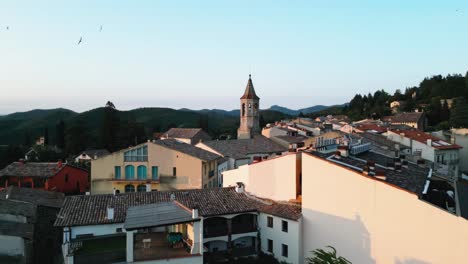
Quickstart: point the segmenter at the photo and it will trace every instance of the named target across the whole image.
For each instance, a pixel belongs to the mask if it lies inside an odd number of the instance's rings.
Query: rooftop
[[[110,154],[110,152],[106,149],[89,149],[91,150],[86,150],[81,153],[80,155],[83,154],[87,155],[93,158],[94,156],[101,157]]]
[[[367,164],[368,161],[375,162],[375,171],[384,172],[386,179],[383,181],[421,196],[429,173],[429,169],[420,167],[414,164],[408,162],[408,168],[402,167],[400,171],[387,167],[387,163],[394,163],[394,158],[370,151],[366,151],[355,156],[351,155],[347,157],[340,156],[338,159],[335,155],[326,154],[317,152],[308,152],[313,155],[325,159],[334,163],[338,166],[342,166],[356,171],[360,173],[363,172],[364,168]]]
[[[215,160],[219,158],[221,158],[222,157],[218,155],[200,148],[196,147],[192,145],[180,142],[174,139],[166,139],[164,140],[157,140],[153,141],[153,143],[158,145],[178,151],[194,157],[205,161],[210,161]]]
[[[47,178],[56,175],[60,170],[66,166],[67,164],[58,162],[59,163],[37,162],[14,162],[9,165],[0,171],[0,176],[20,176],[43,177]]]
[[[194,138],[197,134],[202,133],[206,133],[200,128],[172,128],[170,129],[164,133],[163,132],[160,136],[171,138],[179,138],[190,139]]]
[[[186,208],[199,210],[199,215],[205,217],[229,214],[260,211],[264,209],[278,216],[290,219],[296,220],[301,217],[297,210],[289,210],[283,207],[292,205],[280,205],[276,203],[267,203],[251,198],[244,193],[238,193],[233,186],[228,188],[214,188],[171,191],[141,192],[118,194],[69,196],[65,198],[64,204],[56,220],[55,225],[59,227],[105,224],[120,223],[124,223],[126,218],[128,209],[135,206],[154,204],[176,201]],[[114,208],[114,215],[113,219],[107,219],[107,208]],[[274,206],[279,206],[284,209],[278,209]]]
[[[62,207],[65,197],[63,193],[45,191],[29,188],[21,188],[10,186],[0,191],[0,200],[11,200],[25,202],[43,206],[59,208]]]
[[[124,228],[128,230],[132,230],[142,228],[149,228],[177,224],[199,221],[200,219],[196,219],[192,218],[192,213],[182,206],[176,202],[162,202],[160,203],[143,205],[130,207],[127,212],[126,219],[125,218]]]
[[[392,129],[391,132],[395,133],[419,142],[425,144],[427,144],[427,140],[431,140],[431,146],[437,149],[458,149],[462,148],[462,147],[456,144],[452,144],[445,141],[441,139],[426,133],[420,130],[400,130]]]
[[[286,142],[291,143],[299,143],[304,142],[307,138],[308,137],[300,136],[277,136],[275,137]]]
[[[239,159],[244,158],[249,154],[262,153],[267,153],[265,154],[284,152],[288,149],[263,136],[255,136],[254,138],[248,139],[226,140],[218,140],[206,141],[202,143],[211,148],[225,157],[230,157],[235,159]]]
[[[388,116],[382,117],[382,121],[387,122],[391,122],[389,123],[395,122],[400,123],[413,123],[411,122],[417,123],[424,115],[424,113],[422,112],[409,112],[407,113],[403,113],[397,114],[393,116]]]

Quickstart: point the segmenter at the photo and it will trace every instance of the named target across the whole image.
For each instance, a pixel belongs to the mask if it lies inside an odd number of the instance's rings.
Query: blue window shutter
[[[141,165],[137,167],[137,173],[138,179],[143,180],[147,178],[147,171],[146,166],[142,165]]]
[[[121,177],[121,167],[119,166],[115,166],[115,177],[116,179],[120,179]]]
[[[134,170],[134,166],[132,165],[127,165],[125,168],[125,178],[128,179],[133,179],[135,175],[133,174],[135,174]]]
[[[152,179],[154,180],[158,180],[158,166],[153,166],[152,169]]]

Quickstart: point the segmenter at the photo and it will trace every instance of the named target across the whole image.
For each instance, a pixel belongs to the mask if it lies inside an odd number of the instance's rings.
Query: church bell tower
[[[256,135],[259,135],[261,131],[259,121],[260,117],[259,102],[260,98],[256,95],[250,73],[249,78],[245,91],[243,95],[240,99],[240,126],[238,130],[237,137],[239,139],[247,139],[252,138]]]

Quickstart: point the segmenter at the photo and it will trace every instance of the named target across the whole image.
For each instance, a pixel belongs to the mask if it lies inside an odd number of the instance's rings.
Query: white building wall
[[[3,235],[0,235],[0,255],[15,256],[24,256],[25,252],[24,253],[25,250],[24,239],[20,237]]]
[[[291,199],[296,199],[296,161],[297,157],[295,153],[256,163],[251,164],[248,166],[242,166],[235,170],[227,171],[223,173],[224,187],[235,186],[236,182],[244,182],[247,191],[257,196],[271,199],[279,201],[288,201]]]
[[[416,195],[382,182],[365,177],[358,173],[303,153],[302,212],[303,216],[304,256],[310,256],[310,251],[330,245],[336,248],[339,254],[349,259],[352,263],[369,264],[379,263],[386,264],[435,263],[444,263],[459,264],[466,263],[466,252],[468,252],[468,220],[453,215],[419,199]]]
[[[269,254],[268,249],[268,239],[273,240],[273,255],[280,261],[284,261],[288,263],[301,264],[303,263],[302,248],[301,229],[302,231],[302,219],[295,221],[279,217],[261,213],[258,220],[258,224],[260,229],[261,248],[262,252]],[[288,245],[288,257],[282,257],[282,244]],[[273,217],[273,228],[267,227],[267,216]],[[288,221],[288,233],[282,231],[282,221]]]
[[[71,235],[72,239],[75,239],[77,235],[90,234],[94,234],[92,235],[97,236],[108,235],[117,234],[116,228],[122,228],[123,230],[123,223],[119,223],[117,224],[96,225],[80,226],[72,227],[71,230]]]

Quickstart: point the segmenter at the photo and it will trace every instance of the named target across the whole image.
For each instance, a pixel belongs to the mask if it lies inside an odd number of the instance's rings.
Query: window
[[[146,186],[147,185],[141,184],[137,186],[137,192],[146,192]]]
[[[271,253],[273,253],[273,240],[269,239],[267,241],[267,251]]]
[[[288,232],[288,222],[283,220],[282,223],[282,231],[284,232]]]
[[[125,179],[129,180],[134,179],[135,174],[134,170],[134,166],[132,165],[128,165],[126,166],[125,167]]]
[[[245,103],[243,103],[242,106],[242,116],[245,116]]]
[[[288,257],[288,245],[282,244],[282,256],[284,257]]]
[[[131,192],[135,192],[135,187],[132,185],[126,185],[125,188],[125,192],[127,193]]]
[[[115,179],[120,179],[121,177],[121,167],[119,166],[115,166],[114,171],[115,175]]]
[[[65,180],[64,178],[65,182],[68,182],[68,174],[65,174]]]
[[[147,177],[147,170],[146,166],[143,165],[139,165],[137,168],[137,176],[139,180],[145,180]]]
[[[154,180],[158,180],[158,166],[152,166],[152,179]]]
[[[267,227],[273,228],[273,217],[269,216],[267,218]]]
[[[148,153],[147,146],[144,146],[124,152],[124,161],[127,162],[134,162],[138,161],[140,162],[147,161],[148,159]]]
[[[173,167],[173,176],[176,176],[177,174],[176,167]]]

